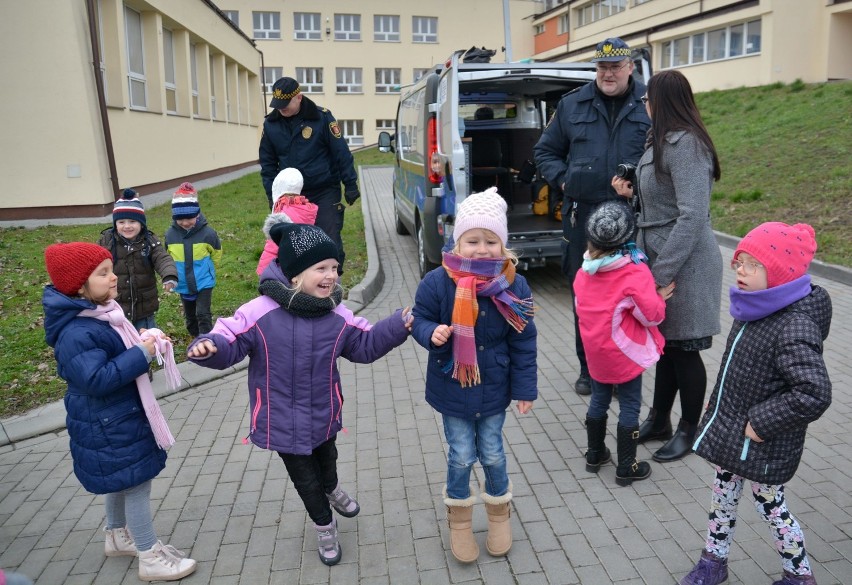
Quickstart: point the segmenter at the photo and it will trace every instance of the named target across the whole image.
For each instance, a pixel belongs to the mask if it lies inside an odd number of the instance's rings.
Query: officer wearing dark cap
[[[644,84],[632,77],[634,67],[629,46],[621,38],[608,38],[597,44],[592,60],[597,64],[595,80],[564,95],[534,150],[536,166],[552,189],[563,193],[563,270],[572,286],[575,275],[581,266],[586,248],[585,224],[590,214],[601,201],[620,199],[610,184],[619,164],[628,163],[635,165],[643,153],[646,135],[651,123],[641,99],[646,90]],[[580,363],[580,373],[574,388],[578,394],[591,395],[591,383],[575,311],[574,318],[577,357]]]
[[[297,80],[284,76],[275,82],[269,107],[274,110],[265,117],[259,151],[262,180],[271,209],[272,203],[272,183],[280,171],[289,167],[298,168],[304,179],[302,194],[319,207],[315,224],[329,235],[339,249],[339,270],[341,274],[345,255],[340,233],[343,225],[344,207],[341,201],[341,183],[343,183],[345,201],[351,206],[360,196],[353,158],[336,120],[330,111],[319,106],[302,94]]]

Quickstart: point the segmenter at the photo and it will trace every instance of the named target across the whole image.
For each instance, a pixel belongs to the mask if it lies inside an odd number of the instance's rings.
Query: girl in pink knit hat
[[[746,479],[751,480],[751,491],[758,511],[768,523],[783,567],[783,576],[773,585],[815,585],[800,525],[786,507],[784,486],[794,475],[801,460],[808,424],[818,419],[831,403],[831,385],[823,358],[823,342],[828,336],[832,313],[831,299],[824,289],[812,283],[807,271],[817,247],[812,226],[805,224],[790,225],[770,221],[755,228],[740,241],[730,265],[736,274],[736,285],[730,289],[730,310],[734,320],[715,387],[700,425],[693,449],[716,467],[705,548],[697,565],[681,580],[681,585],[716,585],[728,580],[727,562],[737,516],[737,508]]]

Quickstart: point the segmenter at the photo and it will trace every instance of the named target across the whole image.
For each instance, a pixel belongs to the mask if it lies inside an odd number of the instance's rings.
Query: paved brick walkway
[[[440,489],[445,475],[445,456],[439,420],[423,398],[426,353],[411,340],[371,367],[342,362],[348,432],[339,436],[341,478],[357,496],[363,510],[356,519],[341,519],[343,562],[330,570],[318,561],[312,527],[278,457],[242,444],[248,421],[245,373],[238,372],[161,401],[177,439],[165,471],[152,483],[155,526],[160,536],[199,560],[199,570],[184,583],[225,585],[351,583],[362,585],[475,583],[500,584],[672,584],[692,567],[702,547],[712,470],[696,455],[668,465],[653,464],[652,478],[621,489],[614,484],[614,466],[605,466],[598,477],[585,472],[581,452],[585,445],[584,419],[587,402],[569,388],[577,373],[567,287],[554,267],[527,273],[538,304],[540,398],[530,415],[508,415],[505,434],[514,493],[514,546],[507,558],[481,557],[478,563],[462,567],[449,556]],[[20,570],[44,584],[138,584],[135,559],[103,556],[104,499],[84,492],[73,475],[65,433],[40,436],[0,449],[0,567]],[[846,357],[852,340],[852,289],[817,277],[832,295],[835,315],[826,355],[835,389],[833,406],[810,430],[802,466],[786,492],[791,508],[803,525],[819,585],[852,584],[852,497],[848,488],[852,483],[852,370]],[[412,302],[417,284],[413,238],[394,234],[389,169],[363,169],[362,185],[369,204],[385,276],[384,286],[362,314],[373,320]],[[748,501],[743,503],[730,563],[732,584],[769,584],[780,568],[763,524]],[[715,378],[724,336],[705,355],[710,378]],[[476,537],[484,546],[485,512],[480,503],[475,510]],[[647,375],[645,401],[650,401],[652,385]],[[723,305],[723,330],[731,323]],[[614,422],[607,442],[614,448]],[[640,457],[651,453],[640,446]]]

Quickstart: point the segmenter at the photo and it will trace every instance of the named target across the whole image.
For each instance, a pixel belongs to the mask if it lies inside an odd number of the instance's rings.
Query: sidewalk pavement
[[[577,374],[567,283],[554,266],[526,272],[538,304],[540,398],[532,412],[522,417],[511,410],[504,429],[514,496],[514,546],[507,557],[491,558],[484,551],[485,514],[481,504],[475,507],[474,527],[483,552],[477,564],[461,565],[451,557],[440,493],[447,467],[440,418],[424,400],[426,352],[411,340],[371,366],[339,362],[346,395],[346,431],[338,436],[340,478],[362,505],[357,519],[340,519],[343,561],[331,569],[319,563],[312,527],[280,461],[269,452],[242,444],[249,420],[245,373],[239,366],[223,373],[183,365],[185,390],[161,397],[162,408],[177,439],[164,472],[153,482],[152,505],[158,536],[199,560],[198,572],[182,581],[193,584],[331,583],[390,584],[672,584],[693,566],[703,545],[712,468],[696,455],[665,465],[652,462],[653,476],[624,489],[614,484],[614,466],[605,466],[598,475],[586,473],[581,454],[585,447],[584,417],[589,398],[576,395],[570,387]],[[7,443],[0,448],[0,567],[18,570],[44,584],[138,583],[134,558],[103,556],[103,499],[83,491],[73,474],[66,431],[60,427],[40,430],[36,425],[62,414],[62,405],[50,405],[33,417],[1,421]],[[852,497],[848,489],[852,473],[852,371],[845,357],[852,338],[852,288],[843,269],[835,280],[816,275],[814,281],[829,290],[834,304],[834,321],[824,354],[834,386],[833,407],[810,428],[802,465],[786,491],[789,506],[802,525],[819,585],[852,584]],[[366,280],[349,294],[364,305],[360,314],[373,321],[412,303],[418,281],[414,239],[395,235],[390,168],[362,168],[361,175],[371,272]],[[744,500],[730,560],[731,585],[769,583],[780,575],[780,564],[762,521]],[[728,327],[727,294],[723,294],[723,333],[703,355],[711,384],[715,378]],[[645,377],[645,413],[653,390],[652,372]],[[639,456],[649,459],[655,443],[640,447]],[[721,237],[723,255],[729,258],[733,250]],[[614,422],[607,441],[614,447]],[[726,272],[724,292],[733,281]]]

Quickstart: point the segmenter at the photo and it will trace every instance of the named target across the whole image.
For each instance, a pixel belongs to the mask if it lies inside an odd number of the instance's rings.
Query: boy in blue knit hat
[[[171,292],[178,284],[177,270],[173,260],[157,236],[147,228],[144,208],[135,190],[125,188],[121,198],[115,202],[112,215],[113,227],[103,230],[97,243],[112,252],[114,271],[118,278],[118,301],[126,316],[138,330],[156,328],[155,315],[159,308],[159,301],[156,274],[160,276],[165,292]]]
[[[173,223],[166,233],[166,243],[169,253],[176,263],[179,277],[176,290],[181,296],[187,329],[193,337],[209,332],[213,325],[211,305],[212,301],[212,291],[216,284],[216,271],[222,256],[221,242],[216,231],[208,225],[206,218],[201,212],[197,192],[191,183],[185,182],[173,193],[172,210]]]

